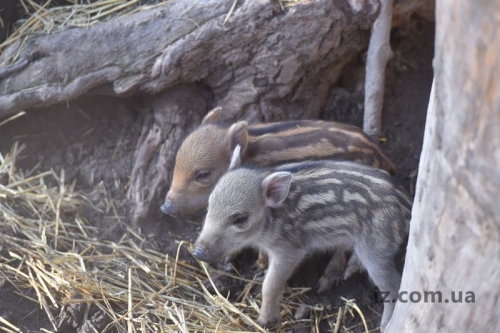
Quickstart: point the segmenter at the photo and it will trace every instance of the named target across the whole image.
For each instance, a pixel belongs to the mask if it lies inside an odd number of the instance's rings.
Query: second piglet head
[[[207,207],[209,195],[219,179],[228,169],[233,150],[238,145],[242,148],[240,153],[244,154],[247,146],[248,138],[247,123],[243,121],[238,122],[229,127],[219,124],[221,109],[216,107],[204,119],[201,126],[188,136],[181,145],[177,154],[171,186],[167,194],[165,202],[160,209],[165,213],[174,216],[181,216],[196,212]]]
[[[291,172],[275,172],[266,176],[257,170],[241,168],[230,172],[223,176],[210,196],[207,215],[200,235],[195,243],[195,249],[193,254],[197,259],[208,262],[216,261],[223,257],[238,251],[262,236],[265,232],[265,226],[271,208],[280,206],[288,195],[292,179]]]

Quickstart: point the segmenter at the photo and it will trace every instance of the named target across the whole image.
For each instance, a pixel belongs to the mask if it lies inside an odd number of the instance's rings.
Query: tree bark
[[[286,116],[292,118],[318,115],[318,110],[324,103],[324,96],[336,73],[351,58],[367,48],[369,30],[375,18],[373,1],[302,1],[283,11],[277,1],[240,1],[227,23],[223,24],[232,3],[228,1],[209,0],[193,4],[183,1],[176,1],[160,7],[117,18],[85,29],[72,29],[48,35],[34,35],[9,47],[0,57],[0,63],[10,63],[0,68],[0,118],[27,108],[45,106],[70,100],[90,91],[121,96],[141,93],[154,94],[179,84],[202,81],[211,86],[217,96],[238,95],[223,100],[230,107],[243,107],[240,116],[258,111],[254,118],[283,118],[285,111],[282,101],[287,101]],[[433,0],[400,0],[395,9],[395,16],[400,20],[423,8],[432,7]],[[19,56],[13,64],[8,61],[19,52]],[[315,98],[304,98],[312,92]],[[323,85],[317,78],[327,82]]]
[[[25,42],[10,46],[0,58],[2,63],[21,50],[18,60],[0,68],[0,118],[28,108],[44,106],[70,100],[87,93],[127,96],[137,94],[143,96],[146,113],[151,112],[139,142],[128,195],[133,203],[132,219],[137,226],[146,219],[157,220],[161,203],[168,187],[175,154],[180,143],[206,112],[215,106],[223,106],[223,121],[246,120],[250,122],[273,121],[292,119],[317,118],[325,105],[330,91],[346,65],[366,50],[370,36],[370,29],[375,18],[377,5],[374,1],[347,0],[343,1],[320,0],[316,1],[301,1],[282,11],[278,1],[264,0],[240,0],[228,21],[224,23],[233,1],[208,0],[193,4],[187,1],[175,1],[160,7],[117,18],[85,29],[72,29],[49,35],[30,36]],[[394,16],[401,22],[411,14],[433,5],[433,0],[399,0],[394,9]]]
[[[17,61],[0,69],[0,117],[34,106],[44,106],[72,99],[98,87],[100,92],[121,96],[138,93],[154,94],[182,83],[204,81],[220,96],[233,95],[224,102],[236,108],[253,103],[252,112],[259,111],[256,116],[284,116],[283,105],[273,106],[273,101],[287,99],[293,103],[286,115],[297,116],[306,113],[317,113],[326,93],[324,85],[309,81],[308,77],[317,77],[320,72],[331,81],[331,73],[367,46],[369,28],[374,19],[371,4],[366,4],[360,12],[353,12],[347,3],[322,0],[315,2],[303,1],[282,12],[277,1],[244,1],[238,5],[227,23],[223,23],[232,2],[211,0],[192,4],[183,0],[153,9],[101,23],[88,29],[72,29],[50,35],[30,36],[23,45],[19,43],[8,48],[0,58],[1,63],[23,48]],[[303,94],[314,90],[318,99],[309,107],[304,107]]]
[[[498,332],[500,328],[498,309],[500,294],[500,191],[500,73],[500,3],[493,1],[466,1],[440,0],[437,6],[436,18],[437,24],[435,66],[435,77],[428,112],[423,150],[419,170],[419,175],[401,291],[423,293],[427,291],[436,291],[442,293],[442,302],[424,302],[424,298],[418,303],[398,303],[387,332]],[[467,292],[474,292],[475,304],[466,303]],[[462,291],[462,303],[453,303],[453,291],[456,300]]]

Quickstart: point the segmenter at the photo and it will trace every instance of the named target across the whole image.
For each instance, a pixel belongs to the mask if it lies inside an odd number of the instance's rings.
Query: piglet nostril
[[[204,247],[196,246],[192,253],[193,256],[197,259],[202,261],[206,258],[207,250],[203,248]]]
[[[177,215],[176,214],[175,206],[172,201],[168,200],[161,206],[160,210],[164,213],[173,216]]]

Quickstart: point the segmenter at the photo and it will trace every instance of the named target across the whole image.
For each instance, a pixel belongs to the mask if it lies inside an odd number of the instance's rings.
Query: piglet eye
[[[202,182],[207,181],[211,173],[209,170],[202,170],[197,172],[195,177],[196,181],[198,181]]]
[[[232,220],[232,224],[235,226],[240,227],[247,223],[248,221],[248,215],[246,214],[240,214],[233,216]]]

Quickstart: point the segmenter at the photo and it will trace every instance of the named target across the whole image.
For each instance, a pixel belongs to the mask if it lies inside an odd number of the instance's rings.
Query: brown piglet
[[[239,157],[243,166],[273,167],[287,163],[315,160],[353,161],[385,170],[392,174],[396,173],[396,168],[375,143],[358,127],[341,123],[315,120],[290,121],[252,125],[248,125],[244,120],[231,125],[220,123],[221,108],[216,108],[207,114],[198,128],[185,139],[177,153],[172,182],[164,203],[161,208],[163,212],[172,216],[183,216],[208,207],[208,199],[217,182],[228,170],[235,147],[239,146]],[[364,269],[355,265],[358,261],[356,255],[349,260],[346,251],[336,251],[325,272],[318,282],[317,291],[323,292],[350,275],[346,272]],[[257,263],[259,268],[264,269],[267,265],[267,259],[261,251]]]
[[[209,195],[217,182],[228,169],[232,153],[237,144],[241,146],[241,158],[243,165],[272,166],[307,160],[337,160],[357,162],[386,170],[392,174],[396,173],[396,168],[380,149],[362,130],[355,126],[335,122],[307,120],[248,125],[246,121],[240,121],[231,125],[220,124],[221,108],[216,108],[207,114],[198,128],[185,139],[177,153],[172,182],[165,201],[161,208],[163,212],[172,216],[182,216],[207,208]]]

